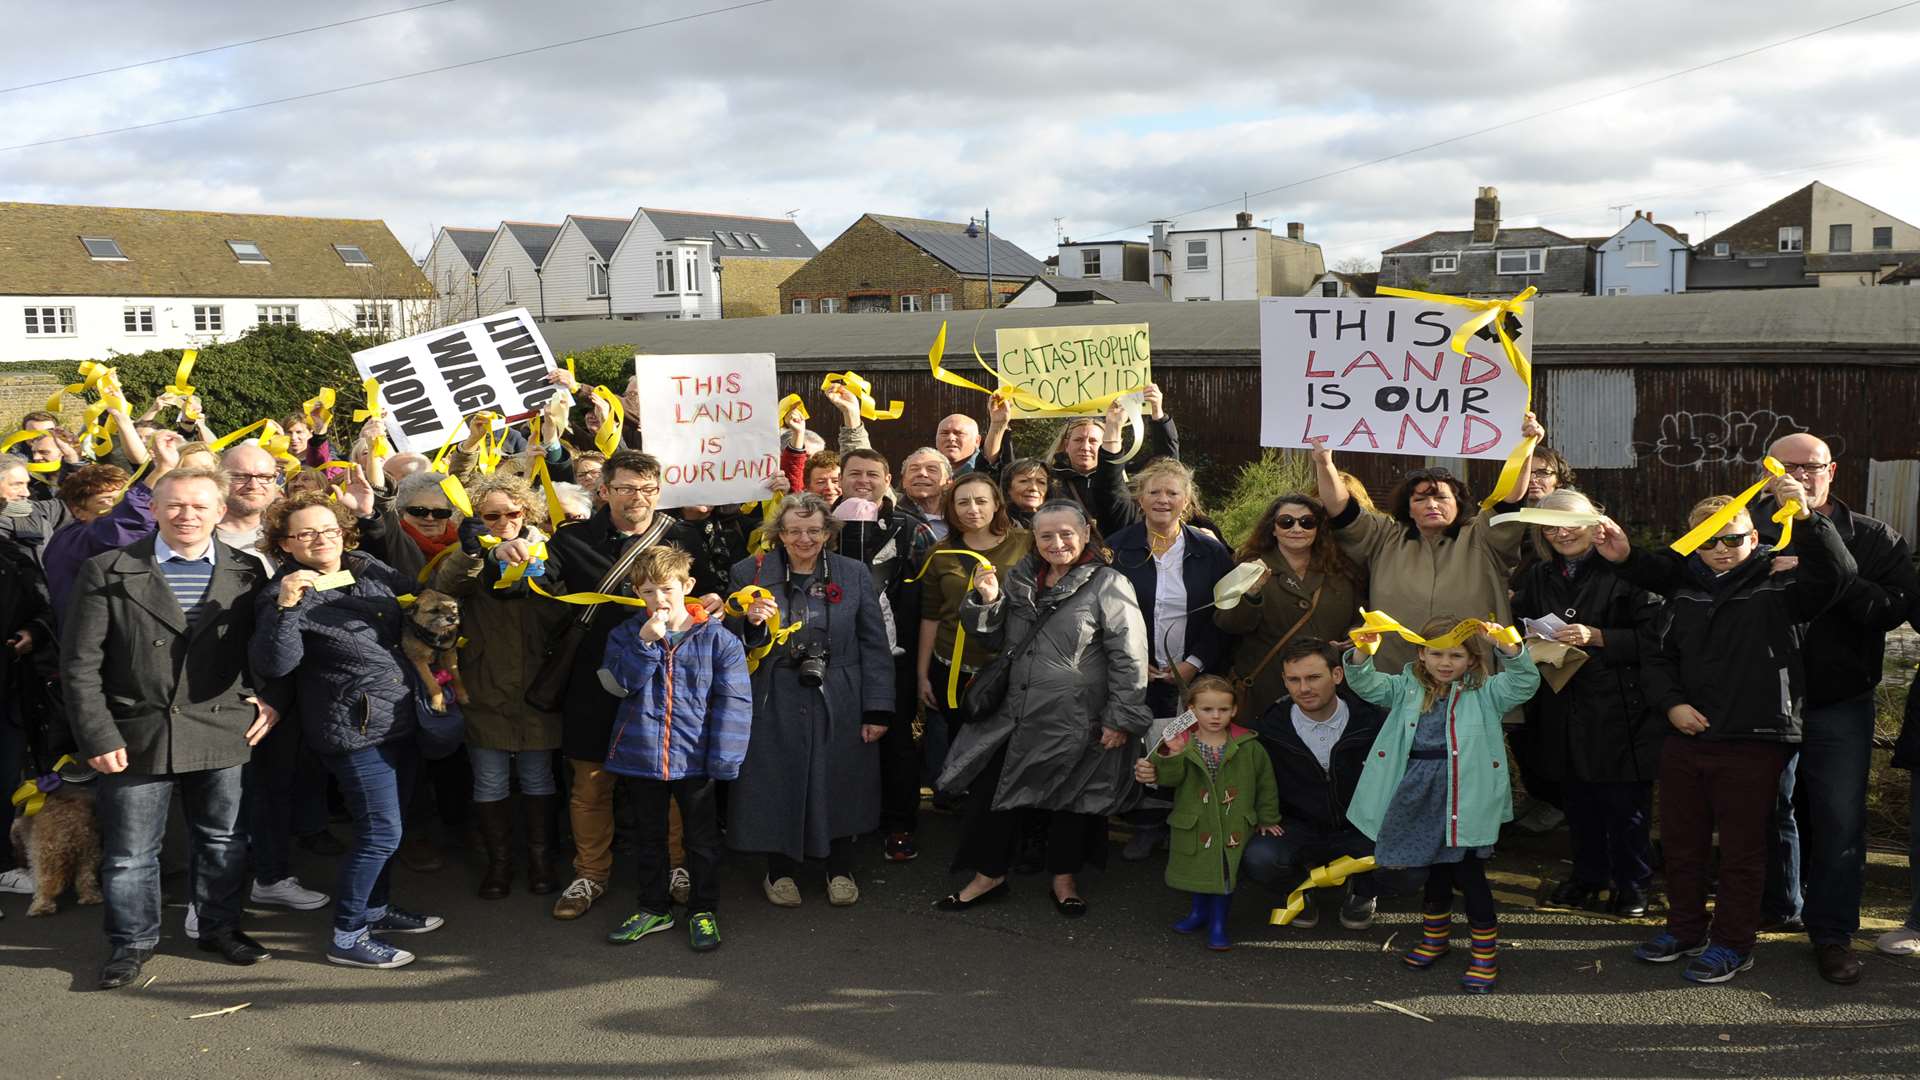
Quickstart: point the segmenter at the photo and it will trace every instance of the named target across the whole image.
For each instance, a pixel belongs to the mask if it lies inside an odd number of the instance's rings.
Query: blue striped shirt
[[[155,556],[159,569],[175,596],[190,628],[194,627],[210,606],[207,597],[210,589],[215,563],[217,546],[210,537],[202,556],[190,559],[179,554],[169,547],[161,536],[155,532]]]

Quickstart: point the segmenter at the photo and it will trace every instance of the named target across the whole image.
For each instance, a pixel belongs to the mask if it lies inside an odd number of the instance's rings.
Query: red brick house
[[[968,225],[867,213],[780,285],[780,311],[790,314],[938,311],[985,308],[988,294],[987,236],[968,236]],[[992,236],[993,289],[998,307],[1033,278],[1046,273],[1042,262],[1002,237]]]

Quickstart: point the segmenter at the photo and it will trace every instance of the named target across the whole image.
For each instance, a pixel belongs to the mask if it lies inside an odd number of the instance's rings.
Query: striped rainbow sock
[[[1438,912],[1428,912],[1423,915],[1421,940],[1411,947],[1403,956],[1403,962],[1412,968],[1423,969],[1427,968],[1450,951],[1450,931],[1452,923],[1451,910]]]
[[[1498,980],[1498,972],[1496,960],[1498,945],[1497,925],[1489,924],[1484,926],[1470,925],[1471,940],[1469,965],[1462,977],[1462,990],[1474,993],[1484,993],[1493,990]]]

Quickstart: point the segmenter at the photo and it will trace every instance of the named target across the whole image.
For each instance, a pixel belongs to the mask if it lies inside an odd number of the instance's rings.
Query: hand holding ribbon
[[[1428,639],[1382,612],[1362,609],[1363,625],[1350,631],[1349,635],[1357,649],[1370,656],[1376,653],[1380,636],[1391,633],[1414,645],[1437,649],[1456,648],[1477,636],[1484,635],[1497,644],[1510,648],[1518,647],[1523,637],[1515,627],[1500,625],[1490,620],[1465,619],[1457,623],[1447,632],[1439,637]]]
[[[352,417],[354,423],[359,424],[369,421],[379,421],[383,420],[380,405],[380,387],[377,378],[368,378],[363,381],[364,408],[354,410]],[[391,455],[391,448],[386,442],[383,433],[376,437],[371,452],[373,457],[384,458]]]
[[[766,642],[747,651],[748,673],[754,673],[763,659],[776,647],[785,643],[791,636],[805,625],[804,621],[783,625],[772,593],[762,586],[750,585],[734,592],[726,598],[723,609],[729,617],[749,618],[750,612],[757,609],[765,615],[763,623],[770,634]],[[769,614],[765,610],[770,604],[773,608]]]
[[[879,409],[874,398],[870,382],[856,373],[849,371],[844,373],[829,373],[823,379],[820,390],[829,391],[836,386],[845,386],[858,400],[860,417],[865,420],[894,420],[901,417],[905,404],[898,400],[892,400],[886,409]]]

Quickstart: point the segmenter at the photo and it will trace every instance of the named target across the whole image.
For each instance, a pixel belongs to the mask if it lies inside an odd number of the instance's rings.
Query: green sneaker
[[[690,945],[694,951],[710,951],[719,947],[721,940],[716,918],[712,912],[699,912],[691,914],[688,918]]]
[[[614,931],[608,934],[607,939],[611,944],[629,944],[637,941],[645,936],[672,928],[674,921],[670,914],[656,914],[643,910],[629,917]]]

